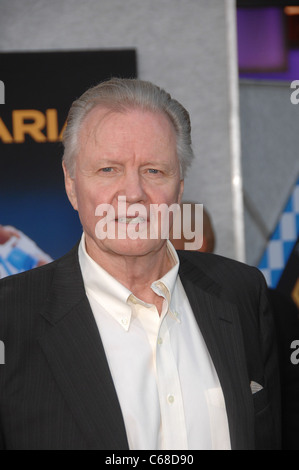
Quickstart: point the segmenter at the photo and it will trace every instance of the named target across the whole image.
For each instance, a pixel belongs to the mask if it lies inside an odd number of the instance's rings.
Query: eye
[[[107,167],[100,169],[100,172],[105,173],[109,173],[113,172],[113,168],[111,167]]]
[[[152,168],[148,170],[150,172],[148,173],[154,174],[158,174],[159,172],[160,171],[156,169],[152,169]]]

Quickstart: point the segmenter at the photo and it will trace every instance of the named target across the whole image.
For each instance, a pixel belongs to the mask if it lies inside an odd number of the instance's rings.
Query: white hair
[[[160,112],[164,113],[170,120],[174,127],[177,139],[177,153],[180,164],[181,177],[183,178],[194,157],[191,139],[191,126],[189,114],[185,108],[177,101],[172,98],[166,91],[149,82],[136,79],[128,79],[112,78],[89,89],[79,98],[73,102],[68,115],[67,124],[63,137],[64,151],[63,160],[68,171],[73,177],[75,168],[77,154],[80,151],[78,139],[82,124],[89,112],[97,106],[101,106],[117,112],[123,112],[133,109],[141,109],[145,111]]]

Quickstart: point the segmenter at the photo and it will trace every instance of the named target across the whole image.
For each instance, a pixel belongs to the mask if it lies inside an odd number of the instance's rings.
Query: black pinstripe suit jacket
[[[107,450],[128,449],[128,444],[122,414],[98,330],[86,296],[79,264],[76,246],[73,250],[62,258],[44,267],[4,279],[0,283],[0,338],[5,344],[5,365],[0,365],[0,449],[102,449]],[[218,256],[200,253],[180,252],[180,276],[217,371],[223,390],[227,409],[232,449],[276,449],[280,447],[280,398],[278,370],[271,314],[268,307],[265,284],[261,275],[256,269]],[[253,395],[250,386],[252,380],[264,386],[262,390]]]

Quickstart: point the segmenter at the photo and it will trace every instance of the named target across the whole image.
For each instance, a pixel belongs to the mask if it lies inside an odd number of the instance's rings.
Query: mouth
[[[134,225],[141,224],[147,222],[147,219],[143,217],[137,216],[139,217],[119,217],[117,220],[118,223],[125,224],[129,224],[129,223]]]

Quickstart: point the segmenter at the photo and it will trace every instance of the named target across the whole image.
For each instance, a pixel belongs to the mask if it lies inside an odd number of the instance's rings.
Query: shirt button
[[[160,336],[157,341],[158,343],[158,345],[162,345],[163,341],[163,340]]]
[[[167,400],[169,404],[173,404],[175,399],[173,395],[168,395],[167,398]]]
[[[122,318],[124,319],[121,319],[121,323],[123,326],[127,326],[128,324],[128,320],[126,318]]]

